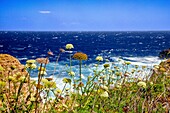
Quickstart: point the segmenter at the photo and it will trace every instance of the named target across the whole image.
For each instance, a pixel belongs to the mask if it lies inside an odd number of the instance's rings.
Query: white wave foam
[[[132,65],[145,65],[149,66],[158,65],[162,60],[158,58],[160,57],[151,56],[147,56],[149,57],[123,57],[123,60],[128,61],[130,61]]]
[[[69,69],[69,65],[68,67],[65,65],[70,63],[68,62],[67,62],[61,61],[63,62],[59,62],[56,67],[56,71],[54,75],[55,76],[52,76],[53,74],[55,63],[56,62],[52,62],[47,65],[47,74],[50,75],[45,77],[51,77],[49,76],[53,77],[56,82],[58,88],[62,89],[64,87],[64,83],[62,82],[63,78],[70,78],[70,77],[66,71],[70,70]],[[119,62],[120,63],[124,63],[126,61],[130,61],[132,65],[145,66],[147,66],[151,67],[155,65],[158,65],[162,60],[161,61],[158,57],[150,56],[148,57],[111,57],[111,58],[114,62],[115,64]],[[87,80],[87,76],[91,75],[92,77],[94,74],[93,70],[94,70],[97,68],[93,65],[97,63],[92,63],[90,64],[86,67],[82,66],[82,77],[83,81],[85,81]],[[72,65],[72,71],[76,72],[75,73],[75,79],[78,79],[79,77],[79,67],[78,65],[74,65],[73,67]],[[102,70],[103,68],[103,64],[105,64],[101,62],[98,67],[98,70]],[[133,68],[135,68],[132,66],[130,68],[129,66],[129,71]],[[37,77],[31,78],[35,80],[37,81]],[[111,65],[112,65],[112,62],[105,62],[108,63]],[[116,66],[120,66],[120,70],[122,65],[118,65]]]

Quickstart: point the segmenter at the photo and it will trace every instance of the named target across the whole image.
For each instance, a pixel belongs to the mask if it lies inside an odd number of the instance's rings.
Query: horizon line
[[[170,30],[113,30],[115,31],[111,30],[88,30],[90,31],[86,30],[79,30],[81,31],[76,30],[70,31],[72,30],[55,30],[57,31],[53,30],[0,30],[0,32],[170,32]]]

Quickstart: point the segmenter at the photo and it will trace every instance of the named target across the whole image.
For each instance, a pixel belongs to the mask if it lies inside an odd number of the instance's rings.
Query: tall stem
[[[37,113],[37,107],[38,101],[37,103],[38,99],[38,91],[40,84],[40,80],[42,67],[42,62],[40,65],[40,70],[38,76],[38,83],[36,89],[36,96],[35,94],[36,98],[36,102],[35,100],[36,104],[35,109],[35,113]]]
[[[72,69],[71,66],[72,65],[71,54],[70,55],[70,73]]]
[[[17,109],[17,105],[18,101],[21,91],[23,85],[26,79],[27,77],[28,79],[27,75],[28,76],[30,72],[30,68],[28,71],[28,72],[24,78],[23,82],[22,80],[21,82],[18,89],[16,100],[15,103],[16,101],[14,108],[15,111]]]
[[[80,77],[80,81],[82,81],[81,72],[81,70],[82,60],[80,60],[79,65],[79,71]]]
[[[60,57],[61,53],[60,52],[56,60],[56,62],[54,67],[53,76],[52,74],[53,78],[56,70],[56,69],[58,61]]]

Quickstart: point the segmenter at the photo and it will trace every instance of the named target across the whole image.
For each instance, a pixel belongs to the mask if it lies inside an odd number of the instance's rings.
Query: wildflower
[[[62,81],[65,83],[71,83],[71,79],[67,78],[64,78]]]
[[[27,60],[26,63],[25,67],[27,68],[34,69],[37,67],[35,63],[37,61],[35,60]]]
[[[74,48],[75,47],[71,44],[67,44],[66,47],[66,49],[70,49],[69,50]]]
[[[31,96],[30,101],[34,102],[36,100],[35,97]]]
[[[112,70],[108,70],[109,74],[110,73],[114,72]]]
[[[166,70],[167,69],[163,68],[158,69],[162,72],[166,72]]]
[[[139,66],[137,65],[135,65],[136,70]]]
[[[41,81],[43,84],[48,84],[49,81],[48,80],[43,78]]]
[[[132,63],[130,62],[125,62],[126,65],[130,65]]]
[[[120,83],[119,82],[116,86],[117,89],[118,87],[118,89],[122,87]]]
[[[4,69],[0,64],[0,71],[3,71]]]
[[[0,81],[0,87],[4,87],[6,84],[6,82]]]
[[[48,64],[49,62],[48,58],[37,58],[36,61],[41,64]]]
[[[24,80],[27,78],[23,77],[21,77],[20,76],[19,81],[24,82]]]
[[[97,65],[99,64],[94,64],[95,67],[99,66]]]
[[[96,59],[98,61],[103,61],[103,57],[101,56],[97,56]]]
[[[111,67],[109,66],[111,65],[107,64],[102,65],[105,67],[103,68],[106,68]]]
[[[47,75],[46,71],[40,71],[39,74],[42,75]]]
[[[147,66],[142,66],[142,69],[145,69],[146,67]]]
[[[81,60],[87,60],[88,59],[87,55],[81,52],[78,52],[74,54],[73,57],[74,59]]]
[[[65,51],[65,50],[61,48],[58,50],[62,53],[66,52]]]
[[[153,84],[153,82],[150,82],[151,87]]]
[[[31,69],[35,69],[37,67],[36,64],[32,64],[30,67]]]
[[[109,59],[105,59],[106,62],[110,62]]]
[[[159,66],[158,65],[154,65],[155,70],[156,69],[159,69]]]
[[[146,88],[146,83],[141,81],[136,84],[141,87]]]
[[[116,72],[115,75],[117,76],[121,76],[123,74],[120,72]]]
[[[13,76],[9,76],[8,79],[9,81],[13,81],[15,78]]]
[[[140,77],[139,76],[138,81],[142,81],[142,78]]]
[[[25,68],[29,68],[34,69],[36,68],[36,65],[34,64],[27,64],[26,63]]]
[[[107,91],[105,91],[99,95],[101,96],[99,97],[103,97],[108,98],[109,96]]]
[[[45,88],[56,88],[56,83],[51,81],[49,81],[46,79],[42,79],[42,83],[43,83]]]
[[[28,60],[27,59],[26,64],[33,64],[37,61],[35,60]]]
[[[55,82],[49,81],[49,88],[56,88],[57,87]]]
[[[83,87],[84,86],[83,82],[80,82],[78,85],[78,87]]]
[[[131,72],[132,74],[137,70],[134,69],[133,68]]]
[[[48,55],[53,56],[54,55],[52,51],[51,53],[50,49],[47,53]]]
[[[66,88],[65,90],[66,92],[69,91],[69,88]]]
[[[70,76],[75,76],[75,73],[72,71],[68,73]]]
[[[42,67],[39,67],[38,70],[41,71],[46,71],[46,68]]]
[[[67,108],[69,107],[67,105],[63,103],[62,106],[62,107]]]
[[[124,76],[127,77],[130,75],[129,72],[125,72]]]
[[[105,86],[101,86],[102,89],[106,91],[108,91],[108,87],[104,85]]]
[[[60,89],[56,89],[58,90],[55,90],[56,95],[57,94],[61,94],[62,91]]]

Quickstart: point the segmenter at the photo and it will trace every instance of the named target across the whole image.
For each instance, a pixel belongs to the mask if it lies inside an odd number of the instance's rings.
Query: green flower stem
[[[82,60],[80,60],[79,63],[79,69],[80,81],[82,81],[81,72]]]
[[[65,84],[60,95],[61,96],[67,84],[66,82]]]
[[[42,62],[40,65],[40,70],[38,76],[38,83],[36,88],[36,92],[35,97],[36,95],[36,102],[35,100],[36,104],[35,109],[35,113],[37,113],[37,107],[38,101],[37,103],[38,99],[38,96],[39,92],[38,94],[39,90],[38,92],[40,83],[41,77],[41,72],[40,74],[42,67]]]
[[[91,112],[93,112],[95,105],[96,102],[99,97],[99,95],[95,95],[92,107]],[[100,87],[97,87],[97,93],[99,88]]]
[[[98,73],[98,76],[95,72],[95,76],[88,82],[90,83],[96,79],[96,77],[97,79],[100,74],[101,73],[105,70],[104,69]],[[87,83],[85,88],[85,90],[86,88],[88,92],[90,89],[91,87],[92,89],[93,84],[91,84],[88,88],[88,90],[87,87]]]
[[[95,87],[94,85],[91,91],[90,91],[84,99],[84,102],[81,102],[86,104],[83,106],[86,106],[87,102],[90,97],[90,96],[92,93]],[[87,90],[86,92],[88,92]]]
[[[71,105],[72,106],[70,110],[71,112],[73,109],[74,105],[75,105],[78,94],[77,92],[75,96],[75,97]]]
[[[47,93],[47,98],[46,96],[45,102],[43,107],[43,111],[42,109],[43,113],[44,113],[44,111],[46,104],[49,94],[49,90],[45,93]]]
[[[70,73],[72,70],[72,63],[71,54],[69,55],[70,59]]]
[[[28,70],[28,72],[23,81],[22,80],[18,89],[17,96],[15,102],[16,102],[14,108],[15,111],[17,106],[19,96],[20,96],[21,91],[23,84],[25,81],[30,72],[30,70]]]
[[[163,72],[163,87],[164,85],[163,96],[165,99],[166,95],[166,93],[165,95],[166,91],[165,80],[165,76]]]

